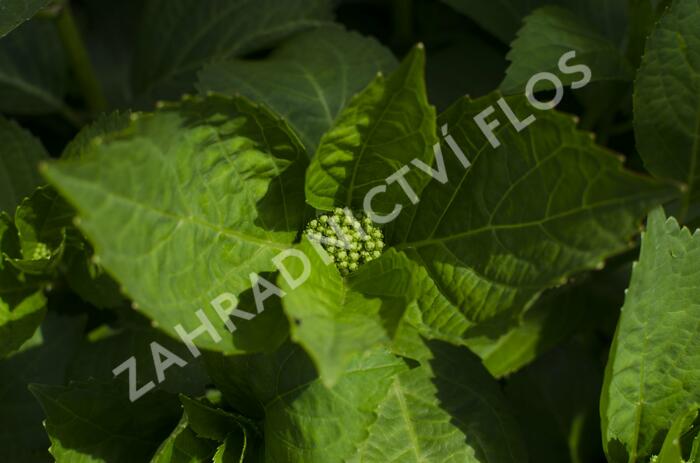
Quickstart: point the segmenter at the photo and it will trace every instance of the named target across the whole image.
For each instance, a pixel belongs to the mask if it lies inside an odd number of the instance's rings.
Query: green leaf
[[[213,459],[213,463],[240,463],[243,461],[248,462],[248,459],[243,460],[241,459],[244,451],[244,443],[241,434],[235,432],[228,435],[223,443],[217,449]],[[262,462],[264,457],[259,457],[259,459],[252,459],[253,462],[258,461]]]
[[[222,442],[233,432],[240,432],[246,442],[246,437],[247,431],[242,418],[220,409],[209,406],[201,401],[195,400],[180,394],[180,399],[192,429],[198,436],[217,441]]]
[[[49,164],[46,177],[78,210],[81,228],[93,244],[100,263],[120,283],[142,312],[154,320],[161,329],[177,337],[175,327],[180,324],[189,333],[203,324],[196,314],[200,308],[219,331],[223,341],[217,342],[207,334],[195,338],[199,346],[226,352],[267,349],[286,336],[286,320],[268,298],[270,308],[252,320],[240,323],[233,338],[209,302],[225,293],[239,295],[251,287],[250,273],[273,271],[272,257],[290,245],[300,227],[304,209],[302,183],[306,157],[303,148],[286,124],[264,109],[250,104],[247,100],[212,97],[190,99],[152,114],[135,117],[129,129],[104,140],[80,159]]]
[[[66,113],[70,111],[63,101],[68,82],[68,69],[67,60],[54,21],[33,20],[14,31],[0,41],[0,112],[16,114],[40,114],[58,112]]]
[[[252,99],[266,104],[279,114],[285,117],[300,136],[310,154],[314,153],[323,133],[332,127],[340,113],[352,96],[366,86],[379,71],[392,71],[396,66],[396,61],[391,52],[374,39],[365,37],[336,25],[330,25],[297,35],[287,41],[263,61],[238,60],[208,64],[200,73],[197,87],[201,92],[214,91],[229,94],[239,93]]]
[[[262,49],[293,33],[319,25],[331,18],[331,3],[327,0],[266,0],[252,3],[245,0],[216,0],[208,3],[203,7],[200,2],[189,0],[148,0],[142,13],[140,30],[137,37],[134,61],[133,81],[137,93],[150,93],[160,97],[172,97],[191,90],[196,80],[196,72],[206,63],[234,58]]]
[[[557,7],[545,7],[535,11],[524,20],[524,26],[520,29],[507,57],[511,63],[506,73],[506,77],[499,87],[506,94],[524,93],[526,85],[531,77],[540,72],[549,72],[558,76],[565,86],[582,79],[581,72],[562,73],[558,66],[561,57],[572,50],[576,53],[575,58],[567,62],[569,66],[582,64],[588,66],[592,73],[591,82],[606,80],[631,80],[634,75],[634,70],[621,54],[617,46],[604,36],[595,32],[594,28],[570,11]],[[553,85],[547,81],[548,86],[538,86],[534,90],[552,89]]]
[[[53,188],[46,186],[38,188],[32,195],[21,202],[17,209],[15,216],[15,222],[20,242],[21,258],[10,259],[11,263],[20,270],[29,274],[44,274],[55,268],[62,257],[69,239],[68,235],[72,228],[73,210],[66,202]]]
[[[478,100],[462,99],[438,118],[471,161],[473,166],[465,170],[447,144],[443,146],[447,183],[432,181],[423,192],[421,200],[412,210],[403,211],[397,222],[396,232],[391,243],[425,268],[445,298],[474,323],[519,312],[532,303],[544,289],[562,285],[572,274],[601,267],[606,258],[630,248],[629,238],[637,232],[641,218],[652,207],[677,195],[677,188],[625,171],[619,158],[595,145],[588,134],[578,131],[571,117],[554,112],[533,111],[523,96],[503,100],[521,120],[533,113],[537,120],[519,133],[499,110],[487,120],[499,119],[500,125],[495,134],[501,145],[495,150],[475,123],[474,117],[496,103],[501,95],[495,94]]]
[[[3,260],[3,254],[16,245],[8,245],[9,240],[16,238],[16,230],[8,217],[4,212],[0,212],[0,359],[19,348],[36,330],[44,318],[46,311],[46,299],[37,282],[29,281]]]
[[[590,0],[586,1],[574,0],[497,0],[490,2],[484,2],[480,0],[442,0],[458,11],[468,16],[486,30],[507,44],[514,38],[523,18],[537,8],[546,5],[556,5],[571,9],[577,16],[593,24],[599,33],[603,33],[616,44],[622,43],[626,34],[628,10],[627,0]]]
[[[38,163],[48,158],[48,154],[39,140],[15,123],[0,116],[0,210],[13,214],[17,205],[37,187],[44,182],[38,172]]]
[[[327,386],[333,385],[344,372],[352,361],[371,349],[378,343],[388,341],[378,313],[382,302],[377,299],[370,300],[352,288],[340,274],[334,264],[327,265],[305,237],[299,249],[308,259],[309,278],[296,288],[292,288],[284,278],[278,277],[278,285],[287,293],[281,302],[290,320],[291,337],[296,342],[303,346],[317,365],[321,378]],[[302,262],[296,258],[290,257],[285,263],[290,274],[296,277],[302,274],[304,267]]]
[[[435,136],[435,110],[428,104],[425,87],[424,76],[425,52],[421,45],[414,48],[398,69],[387,78],[380,75],[364,90],[353,98],[340,115],[331,129],[324,134],[307,173],[306,186],[306,198],[308,203],[317,209],[329,210],[336,206],[346,206],[356,210],[362,210],[364,196],[372,188],[384,183],[386,178],[415,158],[428,163],[433,159],[432,148]],[[373,202],[376,213],[384,213],[392,211],[397,199],[403,197],[404,193],[398,184],[394,184]],[[412,172],[406,176],[406,180],[418,194],[427,181],[424,176]]]
[[[0,301],[0,359],[19,348],[34,332],[41,323],[46,313],[46,299],[42,291],[35,290],[16,302],[18,296],[3,294],[14,289],[6,286],[7,281],[4,275],[0,275],[0,294],[4,295]],[[16,290],[23,293],[27,290],[21,287],[21,282],[16,281]]]
[[[663,435],[671,428],[676,412],[700,401],[700,342],[696,329],[700,320],[700,282],[697,277],[700,259],[700,231],[693,235],[686,229],[680,229],[674,218],[666,220],[662,209],[656,209],[650,215],[646,231],[643,236],[640,260],[634,270],[609,357],[601,402],[602,432],[607,454],[611,462],[632,462],[644,459],[661,449]]]
[[[122,131],[128,127],[130,123],[130,112],[124,112],[116,111],[111,113],[99,115],[95,121],[88,125],[84,126],[65,148],[61,156],[62,159],[81,158],[92,149],[91,144],[99,143],[101,138],[113,133]]]
[[[0,361],[0,376],[3,380],[0,389],[0,427],[3,431],[0,435],[0,460],[6,462],[43,463],[53,460],[47,451],[50,444],[42,424],[44,415],[39,404],[26,387],[31,383],[38,382],[52,384],[62,384],[66,378],[66,367],[80,339],[84,323],[83,319],[57,316],[50,311],[41,326],[20,350],[7,359]]]
[[[210,440],[199,438],[195,434],[188,426],[188,422],[187,415],[183,415],[183,417],[167,439],[163,442],[150,461],[152,463],[201,463],[210,462],[214,453],[216,448],[216,444]]]
[[[40,403],[46,415],[45,427],[52,444],[49,450],[57,463],[78,462],[123,462],[148,461],[160,444],[169,434],[178,420],[180,411],[176,397],[159,391],[153,391],[134,402],[130,402],[126,389],[117,380],[106,383],[90,382],[73,382],[67,386],[56,386],[33,384],[30,389]]]
[[[700,61],[697,57],[697,52],[700,48],[700,10],[695,0],[677,0],[663,17],[647,41],[646,49],[635,85],[634,98],[634,118],[637,147],[647,169],[656,176],[675,179],[683,182],[688,186],[680,219],[682,222],[691,204],[700,202],[700,111]]]
[[[2,15],[0,15],[0,38],[4,36],[24,22],[31,18],[34,14],[47,4],[50,0],[0,0],[0,11],[2,11]]]
[[[688,409],[683,411],[675,418],[671,427],[664,441],[660,452],[656,458],[655,463],[687,463],[683,458],[683,453],[681,445],[681,437],[690,428],[698,414],[698,407],[696,403]]]
[[[210,362],[214,380],[233,407],[257,408],[264,413],[265,454],[268,460],[305,463],[346,461],[381,462],[438,462],[453,461],[476,462],[522,462],[525,458],[517,428],[494,381],[468,351],[441,344],[431,344],[424,365],[409,369],[403,362],[378,349],[353,362],[349,371],[329,390],[316,378],[311,360],[297,347],[288,345],[272,356],[225,357],[217,356]]]

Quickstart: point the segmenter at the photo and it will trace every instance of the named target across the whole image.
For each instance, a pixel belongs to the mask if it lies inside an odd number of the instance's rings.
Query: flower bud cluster
[[[348,210],[337,208],[331,213],[322,215],[310,221],[305,230],[305,234],[310,240],[321,244],[343,276],[347,275],[356,270],[363,264],[379,257],[385,245],[382,231],[372,223],[371,219],[361,214],[358,219]]]

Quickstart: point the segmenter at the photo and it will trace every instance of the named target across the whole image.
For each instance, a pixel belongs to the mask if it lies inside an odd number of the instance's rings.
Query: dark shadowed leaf
[[[388,72],[396,68],[396,61],[392,54],[376,40],[346,30],[339,26],[333,25],[323,27],[298,35],[287,41],[264,60],[235,60],[207,65],[199,74],[198,88],[201,92],[214,91],[229,94],[239,93],[267,105],[279,114],[285,117],[301,138],[310,154],[314,153],[321,137],[334,123],[340,112],[354,95],[368,84],[379,71]]]

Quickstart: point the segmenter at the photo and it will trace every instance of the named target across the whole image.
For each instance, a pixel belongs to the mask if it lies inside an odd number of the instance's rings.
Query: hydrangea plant
[[[328,0],[123,0],[0,0],[0,353],[0,462],[299,463],[365,462],[566,463],[699,463],[700,343],[700,233],[691,231],[700,223],[700,6],[697,0],[652,1],[564,0],[339,2]],[[540,92],[535,78],[555,84],[556,92]]]

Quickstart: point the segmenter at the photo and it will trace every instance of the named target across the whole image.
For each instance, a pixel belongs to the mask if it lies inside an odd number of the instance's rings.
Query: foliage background
[[[657,454],[661,463],[693,461],[698,450],[695,421],[700,394],[700,277],[698,235],[687,232],[700,225],[700,144],[700,3],[696,0],[444,0],[258,0],[148,0],[47,2],[40,0],[0,0],[0,323],[0,462],[234,461],[642,462]],[[372,268],[345,282],[329,268],[221,343],[200,346],[212,351],[183,368],[167,369],[167,380],[135,404],[128,402],[127,385],[112,379],[112,368],[134,354],[139,361],[139,385],[154,379],[150,347],[152,340],[189,359],[170,327],[184,320],[196,326],[193,309],[233,286],[247,308],[253,298],[244,281],[247,271],[270,272],[272,252],[291,243],[313,211],[355,201],[363,193],[323,175],[338,151],[345,148],[366,178],[392,171],[393,163],[358,161],[342,137],[396,99],[403,142],[390,148],[393,161],[421,157],[430,164],[439,126],[447,122],[459,143],[474,148],[482,136],[464,122],[503,95],[521,115],[529,109],[518,95],[532,73],[555,69],[559,55],[572,48],[593,70],[595,81],[583,90],[567,92],[557,112],[539,114],[527,137],[503,130],[504,147],[475,160],[468,187],[453,187],[465,203],[437,233],[478,229],[480,208],[469,198],[506,202],[498,219],[522,225],[529,214],[553,206],[569,212],[593,190],[588,212],[544,232],[516,231],[502,242],[480,236],[454,244],[460,263],[472,274],[455,283],[439,273],[449,258],[434,249],[416,251],[426,232],[403,221],[387,231],[392,249]],[[210,236],[172,238],[166,224],[109,202],[115,191],[151,204],[200,211],[205,219],[274,243],[257,254]],[[447,194],[434,182],[420,185],[425,206],[411,212],[428,224]],[[539,175],[512,194],[508,178],[528,166]],[[231,182],[232,171],[217,170],[220,151],[237,160],[233,172],[255,173]],[[266,149],[241,157],[236,136]],[[538,155],[569,148],[552,169]],[[217,281],[210,276],[233,262],[235,276]],[[191,97],[212,91],[253,100]],[[653,208],[640,250],[639,226]],[[498,280],[511,289],[482,288]],[[225,124],[244,115],[243,128]],[[189,245],[199,239],[213,243],[205,248]],[[522,274],[514,261],[532,263]],[[136,250],[159,258],[138,260]],[[289,205],[283,216],[273,205]],[[173,155],[161,164],[158,153]]]

